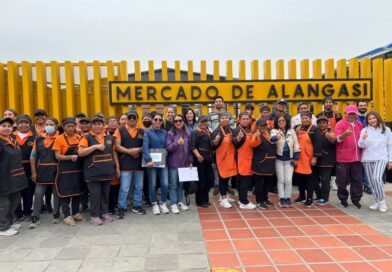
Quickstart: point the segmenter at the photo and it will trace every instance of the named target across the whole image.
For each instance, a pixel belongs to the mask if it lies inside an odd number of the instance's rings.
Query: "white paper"
[[[198,181],[199,179],[198,174],[197,167],[191,167],[193,168],[186,167],[182,167],[184,168],[178,168],[179,180],[181,182]]]
[[[162,153],[150,153],[151,158],[153,162],[161,162],[162,160]]]

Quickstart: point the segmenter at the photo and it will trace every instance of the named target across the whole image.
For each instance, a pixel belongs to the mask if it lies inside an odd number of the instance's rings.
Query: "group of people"
[[[239,197],[239,209],[266,209],[273,204],[267,197],[276,185],[279,198],[278,205],[283,208],[292,206],[294,201],[311,208],[316,198],[316,204],[323,205],[329,202],[330,185],[336,181],[339,200],[342,207],[348,207],[349,194],[354,207],[359,208],[363,190],[372,193],[376,203],[368,208],[383,212],[387,211],[382,176],[386,168],[392,169],[392,134],[378,113],[373,111],[367,112],[367,101],[360,101],[355,105],[348,105],[342,115],[333,109],[333,99],[325,97],[323,111],[315,116],[311,112],[308,104],[304,102],[298,104],[298,115],[291,117],[287,112],[287,102],[282,99],[278,100],[274,112],[266,105],[260,107],[260,118],[254,118],[254,104],[248,103],[236,119],[226,110],[223,98],[218,95],[214,100],[214,109],[206,116],[197,116],[192,108],[186,109],[183,115],[177,114],[174,107],[167,107],[164,115],[158,112],[144,113],[139,127],[139,114],[132,110],[117,118],[113,117],[105,118],[101,112],[90,119],[83,113],[62,119],[61,126],[56,118],[48,117],[45,110],[39,109],[34,112],[34,121],[27,115],[18,115],[14,109],[6,109],[0,123],[0,235],[15,235],[21,225],[15,222],[25,219],[31,222],[28,228],[37,228],[40,222],[40,214],[45,211],[53,214],[53,223],[59,222],[61,208],[66,226],[75,226],[77,221],[86,221],[83,211],[90,208],[90,221],[94,226],[113,221],[113,215],[117,213],[118,220],[124,218],[130,197],[133,203],[131,211],[141,215],[146,213],[144,207],[151,207],[153,214],[179,213],[190,209],[183,201],[185,183],[179,180],[179,167],[197,168],[198,178],[195,200],[197,206],[206,208],[210,206],[209,191],[215,186],[220,193],[219,204],[225,208],[231,208],[235,201],[230,196],[231,188],[237,188]],[[164,164],[157,164],[153,155],[154,150],[163,150]],[[299,188],[298,198],[292,200],[292,186],[295,182]],[[248,198],[249,190],[254,191],[256,203],[252,203]]]

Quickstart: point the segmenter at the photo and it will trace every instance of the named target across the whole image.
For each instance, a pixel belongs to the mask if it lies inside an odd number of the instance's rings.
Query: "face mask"
[[[53,134],[55,131],[56,130],[54,126],[45,126],[45,131],[50,134]]]
[[[152,121],[143,121],[143,125],[146,127],[150,127],[152,125]]]

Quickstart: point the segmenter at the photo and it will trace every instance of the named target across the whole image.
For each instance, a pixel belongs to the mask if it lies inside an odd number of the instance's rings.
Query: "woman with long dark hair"
[[[368,179],[376,203],[368,207],[372,210],[378,210],[381,212],[387,212],[387,207],[385,201],[385,195],[382,177],[387,165],[390,170],[392,167],[392,134],[390,129],[386,127],[380,115],[376,111],[371,111],[366,116],[367,126],[362,128],[358,145],[362,150],[362,158],[361,160],[364,166],[366,175]]]
[[[186,126],[189,130],[190,133],[192,133],[197,127],[196,115],[193,109],[192,108],[188,108],[185,112],[183,118]]]

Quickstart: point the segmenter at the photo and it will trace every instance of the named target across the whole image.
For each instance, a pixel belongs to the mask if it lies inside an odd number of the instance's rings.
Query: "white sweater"
[[[358,146],[362,149],[362,157],[361,162],[370,162],[379,161],[392,162],[392,135],[391,130],[387,127],[383,134],[381,128],[375,128],[369,125],[361,130],[360,139],[358,142]],[[368,137],[364,140],[363,136],[367,130]]]

